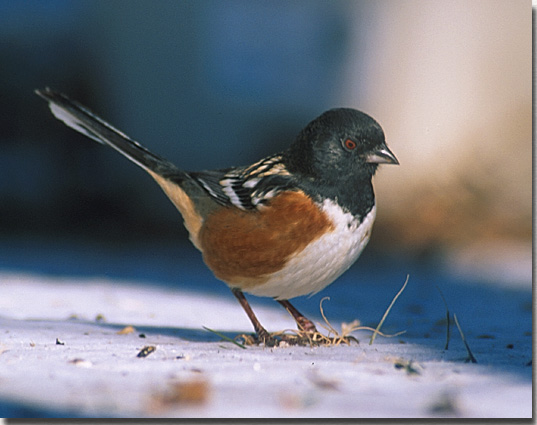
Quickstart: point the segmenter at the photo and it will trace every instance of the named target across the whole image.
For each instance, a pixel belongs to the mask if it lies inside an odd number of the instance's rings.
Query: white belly
[[[247,290],[250,294],[272,297],[276,299],[288,299],[299,296],[316,293],[331,283],[351,266],[357,259],[369,240],[376,213],[375,205],[360,224],[350,213],[345,213],[342,209],[330,200],[325,200],[322,206],[324,212],[328,214],[335,226],[334,230],[316,240],[288,262],[284,268],[270,276],[269,280],[262,284]]]

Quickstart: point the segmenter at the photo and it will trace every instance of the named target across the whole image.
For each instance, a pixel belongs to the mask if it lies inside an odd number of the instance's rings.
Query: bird
[[[101,144],[110,146],[146,171],[162,189],[181,214],[190,239],[215,277],[228,285],[251,321],[256,342],[268,346],[278,345],[278,340],[263,327],[243,293],[272,298],[284,307],[294,319],[300,332],[317,333],[316,325],[296,309],[288,300],[300,296],[315,294],[333,282],[355,262],[369,241],[376,213],[376,206],[372,180],[379,164],[400,164],[387,145],[382,128],[370,115],[355,109],[342,107],[328,110],[307,124],[286,149],[249,165],[202,171],[185,171],[152,152],[96,115],[91,110],[61,93],[48,88],[34,91],[46,101],[52,114],[66,125]]]

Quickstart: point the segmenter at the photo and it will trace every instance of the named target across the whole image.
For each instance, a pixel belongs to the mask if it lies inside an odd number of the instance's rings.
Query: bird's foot
[[[317,331],[311,332],[297,330],[295,331],[283,331],[264,334],[260,336],[256,334],[242,334],[237,336],[234,340],[240,340],[243,344],[248,346],[259,345],[263,345],[267,347],[304,346],[312,347],[319,346],[352,345],[351,343],[359,344],[359,340],[350,335],[346,335],[326,336]]]
[[[251,334],[241,334],[234,338],[245,345],[263,345],[266,347],[304,346],[331,345],[326,343],[327,338],[318,332],[308,332],[300,330],[294,331],[283,331],[271,333]]]

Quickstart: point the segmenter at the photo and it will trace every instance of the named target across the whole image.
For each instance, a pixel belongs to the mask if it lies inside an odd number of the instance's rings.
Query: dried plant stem
[[[203,326],[203,330],[204,329],[217,335],[223,339],[227,341],[231,342],[236,345],[243,349],[246,349],[246,346],[228,337],[221,333],[207,327]]]
[[[377,327],[372,335],[370,340],[369,345],[372,345],[375,339],[377,334],[379,333],[381,327],[394,304],[406,287],[409,279],[409,275],[407,275],[405,282],[402,287],[393,299],[383,316]]]
[[[468,360],[467,358],[466,362],[477,363],[476,359],[473,355],[468,344],[464,335],[457,319],[457,318],[456,314],[453,315],[455,323],[459,331],[462,340],[467,350],[468,356]]]
[[[444,350],[448,350],[451,335],[450,320],[450,314],[447,302],[442,292],[438,286],[436,286],[437,290],[438,290],[443,301],[445,305],[446,311],[447,330],[446,331],[446,342]]]
[[[280,343],[289,345],[332,346],[336,346],[343,343],[349,345],[353,341],[358,343],[358,340],[350,334],[355,331],[362,330],[368,330],[373,332],[373,336],[370,342],[370,346],[378,333],[384,337],[394,337],[405,333],[405,331],[398,332],[394,334],[390,335],[382,333],[380,329],[389,312],[397,299],[404,290],[409,280],[409,275],[407,275],[406,280],[403,286],[396,295],[389,306],[376,329],[365,326],[360,326],[357,319],[350,324],[343,324],[341,333],[334,328],[326,316],[324,311],[323,304],[329,297],[322,298],[320,302],[320,312],[325,324],[320,323],[318,324],[328,331],[327,337],[319,332],[309,332],[301,330],[285,330],[271,333],[270,335],[280,341]],[[246,345],[256,345],[260,343],[256,338],[248,335],[243,335],[237,336],[244,339],[244,345],[218,332],[206,327],[202,327],[206,330],[214,333],[224,339],[234,343],[242,348],[246,348]]]

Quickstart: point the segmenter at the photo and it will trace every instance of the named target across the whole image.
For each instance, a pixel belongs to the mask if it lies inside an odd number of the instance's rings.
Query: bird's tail
[[[64,95],[48,89],[42,90],[36,90],[36,93],[47,101],[54,116],[73,129],[98,142],[110,146],[144,169],[151,175],[182,214],[185,225],[189,232],[192,241],[196,247],[201,248],[198,236],[204,218],[199,212],[195,203],[195,199],[204,199],[204,190],[191,177],[188,173],[180,170],[170,162],[152,153],[144,147],[121,132],[97,116],[85,107],[70,99]]]
[[[65,95],[46,88],[43,90],[36,90],[35,92],[49,103],[49,107],[54,116],[58,119],[62,121],[68,126],[90,138],[102,144],[108,145],[115,149],[144,169],[149,172],[165,178],[173,175],[176,176],[183,174],[175,165],[153,153],[112,126],[96,115],[87,108],[72,100]]]

